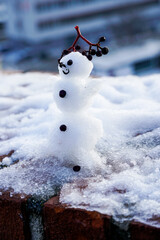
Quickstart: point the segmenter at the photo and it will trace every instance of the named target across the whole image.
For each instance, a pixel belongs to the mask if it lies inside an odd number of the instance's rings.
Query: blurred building
[[[147,28],[156,28],[154,21],[160,21],[159,8],[156,12],[156,6],[160,4],[158,0],[113,0],[115,1],[107,0],[11,0],[13,1],[8,0],[8,10],[9,14],[8,25],[8,35],[12,37],[24,40],[37,42],[55,39],[69,38],[73,36],[73,26],[78,25],[80,26],[82,31],[92,35],[93,33],[102,34],[102,32],[109,34],[114,37],[137,34],[143,31],[147,31]],[[151,17],[152,19],[152,23],[148,24],[147,23]],[[153,11],[152,6],[154,9],[154,16]]]
[[[96,42],[99,37],[104,35],[107,39],[107,45],[109,45],[110,51],[112,53],[116,52],[124,47],[139,45],[147,41],[158,40],[160,39],[160,0],[78,0],[4,0],[7,5],[8,16],[7,27],[7,35],[12,40],[20,40],[25,42],[34,47],[34,51],[33,55],[43,50],[41,56],[45,56],[44,51],[45,51],[55,57],[59,56],[61,51],[66,48],[68,48],[75,38],[76,34],[74,30],[74,26],[79,25],[82,33],[85,36],[91,41]],[[108,70],[112,73],[113,71],[112,67]],[[106,59],[110,59],[108,55]],[[109,68],[107,64],[105,68]]]
[[[154,73],[160,73],[160,41],[158,40],[149,40],[144,43],[139,45],[132,45],[118,49],[117,50],[110,53],[109,55],[99,59],[95,58],[94,61],[94,74],[97,75],[109,75],[113,76],[134,75],[146,75]]]

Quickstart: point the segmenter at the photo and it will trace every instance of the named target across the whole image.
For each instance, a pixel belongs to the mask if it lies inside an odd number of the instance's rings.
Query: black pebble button
[[[59,92],[59,96],[62,98],[64,98],[66,95],[66,91],[64,90],[62,90]]]
[[[76,172],[80,171],[81,167],[77,165],[73,167],[73,170]]]
[[[66,131],[67,129],[66,125],[61,125],[60,128],[61,131]]]

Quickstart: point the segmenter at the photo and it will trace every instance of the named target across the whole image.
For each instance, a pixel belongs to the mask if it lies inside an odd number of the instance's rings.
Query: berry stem
[[[85,42],[91,46],[95,46],[99,47],[101,45],[98,43],[94,44],[89,41],[82,35],[80,31],[79,26],[75,26],[75,28],[77,32],[77,36],[74,42],[70,48],[68,50],[74,49],[72,50],[75,51],[75,46],[77,42],[79,39],[80,38],[82,38]]]

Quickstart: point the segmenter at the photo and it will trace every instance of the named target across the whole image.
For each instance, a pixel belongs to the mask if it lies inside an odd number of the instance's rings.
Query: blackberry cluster
[[[72,46],[66,50],[63,50],[62,54],[60,58],[59,60],[58,58],[58,62],[60,62],[61,58],[66,55],[73,51],[78,51],[82,53],[82,55],[86,56],[88,59],[89,60],[91,61],[93,57],[92,56],[102,57],[100,56],[108,54],[109,50],[107,47],[102,47],[100,46],[101,42],[105,42],[106,40],[106,38],[104,36],[100,37],[98,42],[95,44],[94,44],[89,41],[82,35],[78,26],[75,27],[75,28],[77,31],[77,36]],[[82,38],[89,46],[89,48],[90,49],[81,51],[81,47],[78,45],[76,45],[77,42],[79,38]]]
[[[105,37],[100,37],[98,43],[97,42],[96,46],[90,45],[89,49],[87,52],[86,50],[81,53],[86,56],[88,59],[89,60],[91,61],[93,57],[92,56],[102,57],[100,56],[108,54],[109,50],[107,47],[102,47],[100,46],[100,42],[104,42],[106,40]],[[96,47],[96,49],[94,48],[92,47]]]

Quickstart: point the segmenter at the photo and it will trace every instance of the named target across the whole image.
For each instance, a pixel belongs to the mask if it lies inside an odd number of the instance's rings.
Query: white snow
[[[7,165],[8,166],[12,164],[12,162],[11,158],[7,157],[5,157],[4,159],[3,157],[2,164],[3,165]]]
[[[121,221],[135,219],[148,222],[149,219],[160,217],[160,190],[159,192],[160,181],[160,75],[154,75],[141,78],[135,76],[121,77],[104,77],[99,80],[103,83],[102,88],[99,95],[95,96],[92,106],[89,111],[91,116],[103,121],[104,135],[96,146],[97,155],[101,157],[105,163],[104,171],[100,174],[87,171],[82,167],[81,171],[77,173],[57,159],[51,153],[49,137],[55,119],[59,119],[60,113],[53,99],[53,86],[59,77],[50,74],[34,73],[22,74],[18,73],[9,75],[0,73],[0,156],[8,153],[14,149],[12,156],[3,160],[7,162],[11,161],[13,164],[0,170],[0,188],[8,189],[12,188],[14,192],[20,192],[26,194],[54,195],[57,187],[63,185],[60,197],[61,201],[69,204],[74,207],[86,208],[104,213],[113,215],[116,220]],[[91,155],[85,156],[86,162],[92,157],[92,152]],[[77,126],[77,131],[81,134],[81,126]],[[157,225],[156,221],[151,224]]]

